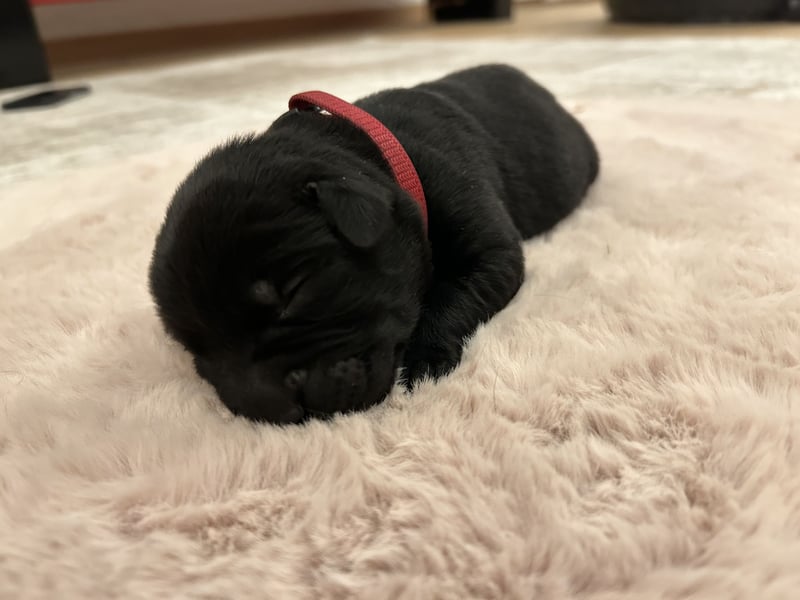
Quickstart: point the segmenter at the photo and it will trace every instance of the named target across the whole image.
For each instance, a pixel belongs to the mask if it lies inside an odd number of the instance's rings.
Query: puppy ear
[[[365,249],[374,246],[390,225],[393,206],[392,201],[393,197],[390,189],[366,182],[342,177],[341,179],[325,180],[308,184],[307,188],[315,194],[321,211],[336,230],[355,247]]]

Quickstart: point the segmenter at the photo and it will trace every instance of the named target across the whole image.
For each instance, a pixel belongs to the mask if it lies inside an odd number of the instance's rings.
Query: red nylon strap
[[[415,167],[401,144],[393,134],[377,119],[365,111],[328,93],[319,91],[310,91],[292,96],[289,102],[289,109],[304,110],[318,108],[350,122],[368,135],[378,147],[389,166],[398,184],[411,195],[420,208],[426,229],[428,222],[427,206],[423,188]]]

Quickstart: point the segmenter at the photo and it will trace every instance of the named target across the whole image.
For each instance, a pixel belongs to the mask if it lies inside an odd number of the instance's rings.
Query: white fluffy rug
[[[376,410],[301,427],[256,426],[230,417],[191,369],[188,356],[164,338],[146,292],[145,273],[153,238],[173,186],[227,124],[256,128],[278,111],[301,75],[286,69],[275,87],[230,80],[217,98],[199,83],[219,65],[155,72],[151,93],[141,92],[147,73],[99,81],[95,97],[53,113],[4,118],[0,215],[0,597],[5,598],[629,598],[797,598],[800,581],[800,104],[752,98],[785,86],[784,99],[798,96],[784,78],[764,91],[770,65],[737,64],[735,51],[726,65],[746,78],[738,94],[642,93],[633,78],[626,94],[603,87],[613,68],[591,88],[592,66],[541,79],[558,90],[573,90],[565,99],[597,138],[604,172],[583,208],[552,235],[527,244],[528,281],[513,303],[475,336],[454,375],[411,396],[398,392]],[[304,77],[350,97],[379,87],[401,67],[367,63],[336,88],[344,67],[326,67],[324,48],[317,50],[317,73],[305,62]],[[448,69],[452,64],[431,65],[423,48],[410,44],[393,49],[405,62],[404,84]],[[698,74],[732,46],[697,43],[653,59],[663,70],[703,48]],[[534,55],[544,47],[527,41],[528,58],[513,60],[536,76],[549,60]],[[598,61],[599,43],[572,46],[575,60]],[[363,57],[363,44],[341,47],[339,61]],[[486,46],[481,58],[502,59],[505,46]],[[462,62],[474,61],[474,44],[463,43]],[[174,84],[171,98],[157,97],[165,82]],[[606,56],[625,48],[605,42]],[[267,108],[252,108],[258,94]]]

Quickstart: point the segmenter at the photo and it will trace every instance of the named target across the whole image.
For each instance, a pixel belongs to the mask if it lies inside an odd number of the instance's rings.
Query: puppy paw
[[[412,389],[422,380],[428,378],[436,380],[453,371],[460,362],[462,351],[461,345],[457,342],[449,345],[438,344],[409,348],[406,355],[404,372],[406,387]]]

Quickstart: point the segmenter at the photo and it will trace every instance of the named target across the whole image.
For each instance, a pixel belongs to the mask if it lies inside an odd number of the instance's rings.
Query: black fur
[[[439,377],[458,365],[464,342],[480,324],[505,307],[517,291],[525,275],[520,241],[550,229],[578,205],[599,171],[595,145],[578,122],[558,105],[552,94],[509,66],[492,65],[467,70],[413,88],[384,91],[355,103],[382,121],[400,140],[417,168],[428,201],[429,229],[426,235],[418,206],[396,183],[374,143],[362,132],[342,119],[311,111],[285,113],[264,134],[237,139],[209,153],[178,188],[157,239],[150,271],[150,288],[167,331],[194,355],[198,373],[214,386],[223,402],[236,414],[279,424],[363,408],[383,400],[402,365],[409,386],[426,376]]]

